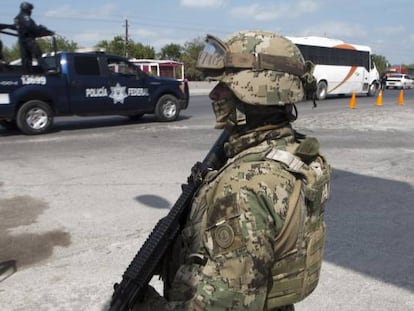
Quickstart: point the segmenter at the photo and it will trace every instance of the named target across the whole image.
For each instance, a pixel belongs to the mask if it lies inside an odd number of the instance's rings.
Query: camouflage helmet
[[[200,53],[196,65],[209,79],[223,82],[231,89],[238,99],[248,104],[257,105],[283,105],[303,101],[307,92],[304,82],[308,77],[305,62],[301,53],[294,43],[285,37],[276,33],[265,31],[242,31],[231,36],[224,42],[211,35],[207,35],[205,47]]]

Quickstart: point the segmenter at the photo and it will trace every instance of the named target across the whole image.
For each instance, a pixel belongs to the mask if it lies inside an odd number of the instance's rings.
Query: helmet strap
[[[242,126],[246,125],[246,119],[245,108],[245,104],[238,100],[236,103],[235,116],[235,122],[237,126]]]
[[[293,122],[297,119],[298,115],[298,112],[297,107],[294,103],[283,106],[285,107],[285,112],[287,117],[289,121],[289,122]]]
[[[274,126],[285,125],[296,120],[297,116],[297,112],[296,108],[293,104],[289,104],[284,106],[278,105],[269,105],[269,106],[245,104],[246,110],[246,130],[248,131],[265,126]]]

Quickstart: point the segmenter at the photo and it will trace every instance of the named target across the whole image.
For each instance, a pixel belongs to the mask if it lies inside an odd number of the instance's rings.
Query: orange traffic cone
[[[382,99],[383,99],[382,97],[383,93],[382,95],[382,90],[380,90],[377,97],[376,102],[376,106],[382,106]]]
[[[404,103],[404,98],[403,89],[401,89],[400,92],[399,96],[398,101],[397,100],[398,105],[403,105]]]
[[[349,108],[351,109],[355,109],[356,107],[356,95],[354,91],[352,94],[352,96],[349,102]]]

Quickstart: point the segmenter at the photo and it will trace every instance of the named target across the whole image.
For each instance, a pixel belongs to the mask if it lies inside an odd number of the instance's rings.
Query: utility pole
[[[125,29],[125,57],[129,58],[128,57],[128,42],[129,38],[128,31],[128,19],[125,19],[125,27],[124,25]]]

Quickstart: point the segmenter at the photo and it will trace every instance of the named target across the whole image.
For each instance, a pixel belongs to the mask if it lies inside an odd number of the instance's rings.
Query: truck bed
[[[20,65],[0,64],[0,74],[15,75],[21,75],[25,74],[22,66]],[[33,73],[30,74],[45,74],[45,72],[41,67],[37,66],[33,66],[32,69],[33,69]]]

